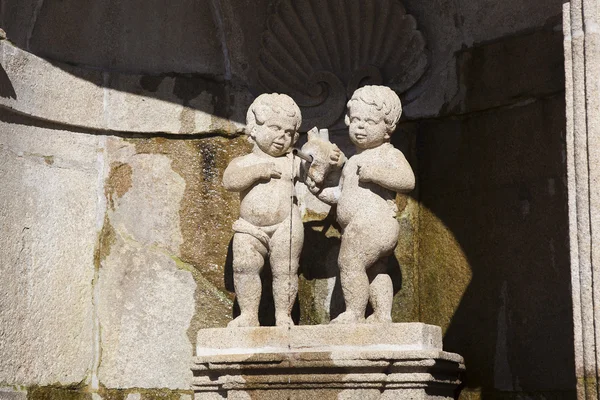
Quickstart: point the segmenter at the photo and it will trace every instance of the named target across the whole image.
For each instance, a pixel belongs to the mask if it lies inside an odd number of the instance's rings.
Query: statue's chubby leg
[[[393,301],[393,282],[387,270],[387,257],[383,257],[367,270],[370,284],[369,289],[369,300],[373,308],[373,313],[367,319],[367,323],[388,323],[392,322],[391,313]]]
[[[397,242],[398,229],[396,219],[390,218],[388,222],[380,216],[365,214],[351,221],[343,232],[338,264],[340,271],[340,276],[346,307],[346,311],[331,322],[334,323],[359,323],[364,322],[364,314],[372,291],[370,285],[381,283],[382,279],[370,281],[367,271],[381,259],[392,252]],[[393,293],[384,289],[381,294]],[[384,301],[380,298],[376,299],[380,302]]]
[[[298,279],[297,275],[299,266],[299,261],[304,239],[304,231],[302,222],[299,211],[295,206],[291,217],[288,217],[279,227],[273,235],[270,242],[270,262],[272,270],[273,280],[273,293],[275,308],[276,326],[287,326],[294,325],[291,316],[291,312],[298,290]],[[290,231],[290,222],[292,225]]]
[[[228,324],[228,327],[246,327],[259,326],[258,312],[261,295],[261,286],[260,273],[264,265],[264,260],[268,250],[262,242],[250,234],[237,232],[234,236],[233,241],[233,267],[234,285],[236,294],[236,298],[240,307],[241,314]]]

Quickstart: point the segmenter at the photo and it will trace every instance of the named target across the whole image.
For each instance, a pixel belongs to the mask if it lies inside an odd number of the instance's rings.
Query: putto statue
[[[254,146],[252,153],[232,160],[224,173],[223,184],[227,190],[241,193],[240,217],[233,225],[233,262],[234,284],[241,315],[229,323],[230,328],[259,326],[258,311],[261,294],[260,273],[268,256],[272,271],[276,326],[294,325],[290,315],[298,290],[297,274],[304,235],[302,221],[295,194],[295,184],[299,180],[305,183],[311,192],[324,202],[337,205],[337,219],[342,228],[342,239],[338,262],[346,310],[331,323],[364,323],[366,305],[370,301],[374,311],[366,322],[379,323],[390,322],[393,297],[393,285],[387,270],[387,260],[396,246],[399,232],[395,194],[410,192],[415,186],[414,175],[403,154],[390,144],[390,137],[396,128],[402,112],[401,102],[395,92],[385,86],[367,86],[357,90],[347,105],[346,123],[349,127],[350,139],[356,147],[356,155],[347,160],[337,147],[329,141],[326,130],[311,129],[307,142],[300,152],[293,149],[302,120],[298,106],[289,96],[281,94],[263,94],[252,103],[247,114],[247,131]],[[344,166],[338,183],[331,186],[331,172]],[[293,157],[296,152],[303,160]]]
[[[395,201],[395,193],[407,193],[414,188],[415,178],[410,166],[402,153],[390,144],[390,138],[400,118],[402,110],[400,99],[394,91],[384,86],[365,86],[355,91],[347,106],[345,121],[349,128],[350,139],[356,147],[356,154],[345,163],[338,186],[323,188],[308,186],[321,200],[331,204],[337,203],[337,219],[343,229],[340,253],[338,260],[342,287],[347,310],[335,319],[331,323],[363,323],[367,304],[370,300],[374,312],[366,321],[374,323],[391,322],[391,311],[393,299],[393,282],[386,270],[387,259],[393,252],[398,240],[399,226],[396,217],[397,209]]]
[[[233,159],[224,172],[223,185],[227,190],[241,193],[240,217],[233,225],[233,264],[234,286],[241,314],[229,323],[229,327],[246,327],[259,326],[258,312],[261,293],[260,273],[268,256],[272,271],[276,326],[294,325],[290,315],[298,290],[297,274],[304,235],[303,226],[295,195],[295,183],[301,177],[300,158],[295,158],[291,151],[298,137],[298,130],[302,121],[299,107],[289,96],[282,94],[262,94],[252,103],[247,114],[247,132],[254,145],[252,153]],[[326,150],[318,153],[323,156],[310,167],[302,168],[302,176],[314,175],[313,171],[329,170],[331,166],[342,167],[341,153],[336,146],[327,141],[320,145]]]
[[[304,236],[302,220],[297,204],[291,200],[294,194],[294,186],[299,170],[299,160],[295,162],[290,150],[298,138],[298,129],[302,122],[300,110],[296,104],[289,96],[281,94],[262,94],[254,101],[247,112],[247,132],[254,145],[252,152],[231,161],[224,173],[223,184],[227,190],[241,193],[240,217],[233,225],[233,270],[235,291],[241,314],[229,323],[229,327],[244,327],[259,326],[258,311],[261,294],[260,274],[267,256],[272,269],[274,300],[277,326],[294,325],[290,315],[298,288],[297,273]]]

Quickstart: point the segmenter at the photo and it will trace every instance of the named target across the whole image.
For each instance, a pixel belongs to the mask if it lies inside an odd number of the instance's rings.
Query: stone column
[[[600,51],[598,35],[599,5],[597,0],[574,0],[564,5],[564,15],[567,130],[566,134],[568,175],[570,232],[575,353],[578,399],[598,399],[599,353],[598,341],[600,335],[600,253]]]

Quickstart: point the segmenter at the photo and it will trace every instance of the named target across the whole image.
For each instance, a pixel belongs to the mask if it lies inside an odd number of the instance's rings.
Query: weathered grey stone
[[[92,286],[94,275],[94,251],[97,237],[96,222],[98,207],[98,168],[96,161],[99,146],[97,137],[61,131],[32,127],[20,123],[0,122],[0,172],[3,188],[0,197],[0,270],[3,278],[0,283],[0,382],[11,385],[45,385],[58,383],[67,385],[82,382],[90,372],[93,354],[93,327]]]
[[[36,118],[79,127],[85,130],[176,133],[187,134],[216,132],[233,135],[243,129],[241,111],[250,103],[250,95],[245,89],[201,77],[184,77],[150,76],[100,71],[50,62],[15,47],[3,40],[0,44],[0,61],[7,77],[2,86],[4,92],[0,98],[0,105]],[[30,85],[33,80],[37,85]]]
[[[120,3],[107,0],[98,2],[81,2],[68,0],[59,4],[25,0],[9,6],[3,9],[3,24],[17,45],[39,55],[74,64],[92,65],[98,67],[148,73],[175,72],[196,73],[223,76],[224,62],[216,19],[212,11],[212,2],[208,0],[199,2],[187,1],[174,6],[159,0]]]
[[[562,163],[564,122],[562,94],[524,105],[478,113],[458,119],[443,119],[419,123],[419,197],[418,260],[420,317],[425,322],[441,326],[445,331],[444,347],[465,357],[468,374],[467,387],[482,390],[483,395],[472,395],[476,400],[495,390],[515,392],[561,392],[568,398],[574,387],[574,378],[566,365],[573,365],[572,335],[567,328],[571,317],[571,298],[569,285],[567,216],[565,210],[566,188]],[[547,336],[541,332],[555,332]]]
[[[497,2],[493,0],[479,0],[475,1],[465,0],[459,0],[458,4],[459,10],[457,21],[465,45],[470,47],[474,44],[489,41],[520,32],[542,27],[550,23],[559,27],[563,0],[525,1],[509,1]]]
[[[375,325],[327,325],[262,328],[236,328],[201,330],[198,334],[198,354],[195,360],[193,384],[196,399],[216,399],[215,394],[225,395],[229,398],[304,399],[313,398],[352,399],[373,398],[377,399],[398,398],[433,399],[451,399],[459,382],[459,374],[464,368],[461,357],[455,354],[443,352],[441,348],[441,330],[437,327],[416,323],[412,324],[390,324],[384,329]]]
[[[600,235],[597,228],[600,224],[600,200],[598,185],[600,181],[600,154],[597,148],[599,144],[600,122],[597,111],[600,106],[598,95],[600,91],[600,65],[597,60],[600,53],[600,41],[596,27],[600,20],[596,4],[587,0],[573,0],[565,5],[563,22],[565,38],[566,102],[567,126],[567,156],[569,199],[569,223],[571,254],[571,283],[572,287],[575,363],[578,399],[597,399],[599,387],[598,379],[600,354],[598,343],[600,336],[600,310],[596,299],[600,289],[596,275],[600,259],[598,248],[600,241]]]
[[[419,323],[405,323],[403,324],[389,324],[384,327],[373,324],[356,324],[345,327],[331,325],[295,326],[290,330],[279,327],[244,328],[223,328],[203,329],[198,332],[196,351],[196,356],[202,357],[224,356],[234,354],[250,354],[288,352],[329,352],[348,353],[366,351],[402,351],[442,349],[441,327]]]
[[[27,395],[28,395],[27,391],[20,391],[8,388],[0,388],[0,400],[27,400]]]
[[[349,128],[349,135],[357,150],[356,154],[345,163],[338,185],[327,187],[316,181],[314,186],[308,185],[321,201],[337,205],[337,219],[343,230],[340,253],[338,263],[346,307],[346,311],[336,318],[331,323],[352,323],[363,322],[368,301],[373,306],[373,312],[366,321],[375,323],[390,322],[393,299],[393,283],[387,269],[387,259],[393,252],[398,242],[399,226],[396,220],[397,208],[395,201],[395,193],[406,193],[415,188],[415,178],[410,166],[402,153],[390,144],[391,135],[395,130],[402,112],[401,100],[390,88],[382,86],[366,86],[356,90],[349,102],[345,121]]]
[[[187,330],[195,310],[194,297],[196,285],[190,271],[178,268],[177,257],[182,240],[179,222],[179,205],[183,196],[185,185],[183,178],[171,169],[171,161],[166,156],[157,154],[136,154],[135,146],[115,138],[106,143],[109,156],[107,161],[111,168],[106,190],[108,208],[103,230],[104,236],[98,281],[98,312],[101,329],[102,358],[99,371],[99,380],[109,388],[126,388],[130,387],[184,389],[188,387],[189,373],[188,367],[192,346],[187,336]]]
[[[406,92],[422,77],[428,66],[425,38],[417,28],[417,23],[412,15],[407,14],[401,2],[394,0],[380,0],[367,3],[349,3],[342,7],[336,0],[320,0],[314,3],[298,3],[288,0],[283,0],[274,8],[261,41],[262,46],[258,56],[257,83],[262,91],[286,93],[293,97],[301,108],[303,117],[302,131],[307,131],[315,126],[331,129],[343,127],[346,103],[358,87],[365,84],[390,86],[399,94]]]
[[[297,273],[304,235],[298,207],[293,202],[295,181],[299,175],[300,162],[289,153],[297,138],[302,119],[300,109],[289,96],[280,94],[265,94],[258,97],[248,110],[247,123],[248,134],[254,145],[252,153],[232,160],[223,174],[223,185],[227,190],[240,193],[240,217],[233,225],[233,276],[237,300],[240,306],[240,315],[228,325],[242,327],[259,325],[258,313],[261,294],[261,283],[260,274],[268,257],[273,277],[273,293],[277,326],[294,325],[290,315],[298,288]]]
[[[564,71],[562,50],[562,34],[551,27],[546,29],[508,38],[501,41],[478,45],[459,52],[457,61],[460,73],[459,84],[463,91],[457,111],[464,113],[487,109],[512,104],[516,102],[555,94],[564,91]]]

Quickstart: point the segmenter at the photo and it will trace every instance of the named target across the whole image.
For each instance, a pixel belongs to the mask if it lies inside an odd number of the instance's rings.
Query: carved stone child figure
[[[262,94],[252,103],[247,114],[247,131],[254,146],[252,153],[233,159],[224,172],[223,184],[227,191],[240,192],[240,217],[233,225],[233,269],[235,290],[241,314],[229,323],[228,327],[242,327],[259,326],[258,313],[261,291],[260,273],[268,256],[272,270],[276,326],[294,325],[290,315],[298,288],[297,270],[304,237],[303,225],[299,210],[294,198],[294,182],[299,173],[299,159],[294,160],[290,150],[298,138],[298,130],[301,124],[301,113],[299,108],[289,96],[281,94]]]
[[[395,218],[397,211],[394,194],[410,192],[415,186],[415,178],[411,168],[403,154],[389,143],[402,112],[401,103],[395,92],[385,86],[365,86],[355,91],[347,106],[346,123],[349,127],[349,135],[358,152],[345,163],[338,186],[324,189],[317,196],[327,203],[337,203],[337,219],[342,228],[341,248],[338,260],[341,282],[347,310],[335,319],[331,323],[363,323],[367,302],[371,302],[374,312],[366,321],[375,323],[390,322],[393,297],[393,286],[390,276],[386,273],[387,259],[396,248],[399,232],[399,224]]]

